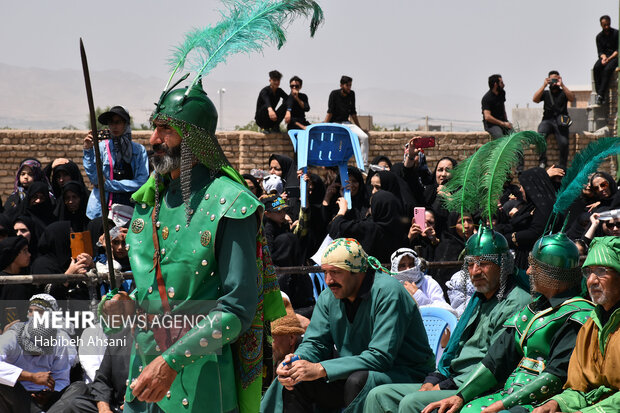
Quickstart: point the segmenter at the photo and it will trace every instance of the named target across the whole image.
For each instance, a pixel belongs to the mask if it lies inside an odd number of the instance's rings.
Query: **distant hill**
[[[86,129],[88,110],[82,74],[79,70],[53,70],[17,67],[0,63],[0,128],[5,127],[24,129],[59,129],[70,126]],[[381,89],[379,84],[369,87],[354,84],[357,98],[358,114],[363,115],[372,115],[376,124],[388,127],[395,125],[412,129],[423,124],[426,114],[430,117],[429,124],[443,124],[448,130],[451,121],[454,130],[481,130],[479,99],[459,96],[421,96],[402,90],[397,91]],[[165,73],[161,78],[145,77],[125,71],[98,71],[91,69],[91,76],[95,105],[102,107],[120,104],[130,112],[136,125],[147,122],[166,80]],[[222,82],[210,78],[205,81],[204,87],[223,117],[223,129],[231,130],[236,125],[245,125],[253,119],[258,91],[265,85],[261,82]],[[338,86],[336,83],[304,84],[302,91],[308,94],[311,107],[308,117],[314,122],[323,121],[327,107],[327,98],[330,91]],[[225,88],[221,111],[218,92],[219,88]],[[283,78],[282,87],[288,92],[288,85]]]

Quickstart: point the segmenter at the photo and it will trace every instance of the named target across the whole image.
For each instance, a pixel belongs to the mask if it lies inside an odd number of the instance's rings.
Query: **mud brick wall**
[[[0,130],[0,195],[4,201],[12,191],[16,172],[21,160],[28,157],[35,157],[45,165],[58,157],[68,158],[81,165],[82,159],[82,142],[86,131],[30,130]],[[435,132],[431,133],[415,132],[370,132],[370,160],[378,155],[387,155],[394,163],[402,160],[404,144],[414,135],[432,136],[436,137],[436,147],[425,150],[431,170],[442,156],[449,156],[461,161],[470,155],[479,147],[490,139],[486,132],[469,132],[465,133]],[[255,132],[235,131],[233,132],[221,132],[217,134],[221,146],[232,165],[242,173],[248,172],[253,168],[266,169],[268,157],[272,153],[280,153],[294,156],[292,144],[287,134],[264,134]],[[594,134],[585,133],[570,135],[570,159],[578,151],[597,138]],[[548,151],[549,164],[557,162],[559,155],[555,139],[551,136],[548,140]],[[133,140],[149,147],[148,142],[150,131],[136,131],[133,135]],[[526,168],[538,166],[538,156],[530,149],[526,151]],[[615,175],[617,167],[614,162],[607,161],[601,168]]]

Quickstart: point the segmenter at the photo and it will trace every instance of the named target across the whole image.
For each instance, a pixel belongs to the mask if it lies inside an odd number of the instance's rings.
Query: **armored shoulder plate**
[[[244,186],[236,182],[225,176],[215,179],[204,196],[205,200],[212,198],[218,199],[223,211],[223,216],[232,219],[243,219],[259,211],[258,219],[262,219],[263,204]]]

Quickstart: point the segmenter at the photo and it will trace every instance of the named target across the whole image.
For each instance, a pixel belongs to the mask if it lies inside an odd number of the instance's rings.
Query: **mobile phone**
[[[77,258],[81,253],[85,253],[93,257],[93,249],[91,236],[89,231],[82,232],[74,232],[70,233],[70,242],[71,254],[72,258]]]
[[[420,227],[422,231],[425,231],[426,227],[425,220],[425,208],[423,207],[415,207],[414,210],[414,223]]]
[[[428,148],[431,147],[435,147],[435,137],[422,137],[413,141],[414,147],[418,149]]]

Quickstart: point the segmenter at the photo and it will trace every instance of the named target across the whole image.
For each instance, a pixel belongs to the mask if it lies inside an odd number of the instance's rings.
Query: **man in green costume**
[[[586,260],[583,264],[583,275],[586,279],[589,292],[593,300],[597,305],[590,318],[579,332],[574,350],[571,357],[568,369],[568,377],[562,393],[552,397],[550,401],[535,409],[534,413],[574,412],[593,413],[620,413],[620,259],[620,238],[615,236],[607,236],[593,239]]]
[[[370,392],[367,398],[364,411],[369,413],[382,412],[421,412],[428,404],[454,395],[486,353],[491,343],[502,335],[504,322],[530,301],[530,294],[523,286],[517,285],[518,278],[515,273],[514,262],[506,240],[503,236],[487,227],[481,227],[479,232],[470,237],[466,245],[466,254],[463,272],[469,276],[477,292],[473,296],[458,323],[436,371],[427,376],[423,382],[380,386]]]
[[[153,115],[154,132],[150,139],[154,152],[153,160],[155,175],[133,196],[137,202],[127,239],[127,244],[136,287],[133,295],[138,313],[148,322],[136,328],[130,364],[124,412],[201,412],[258,411],[261,389],[263,320],[285,314],[275,277],[270,264],[260,229],[263,206],[242,183],[242,179],[228,163],[215,137],[217,112],[198,81],[193,87],[170,90],[163,93]],[[103,305],[104,313],[114,313],[116,297]]]
[[[409,294],[396,279],[375,270],[381,268],[377,260],[367,255],[355,239],[335,239],[326,249],[321,264],[329,290],[322,291],[315,307],[311,321],[301,344],[294,354],[288,354],[276,370],[280,381],[285,388],[283,395],[284,412],[314,412],[314,407],[329,408],[344,408],[343,412],[361,412],[368,391],[379,384],[408,382],[421,379],[434,368],[434,356],[429,346],[419,310]],[[339,356],[334,357],[334,348]],[[292,360],[296,355],[300,360]]]
[[[593,308],[592,304],[581,296],[581,270],[579,266],[579,252],[576,246],[563,232],[542,237],[536,242],[530,254],[528,272],[532,290],[536,295],[535,299],[507,321],[502,335],[491,345],[487,354],[474,371],[460,387],[456,395],[428,405],[422,412],[442,411],[475,413],[482,412],[488,413],[503,412],[520,413],[532,411],[534,405],[560,391],[567,375],[568,365],[579,329],[587,320]],[[484,394],[494,389],[490,394]]]

